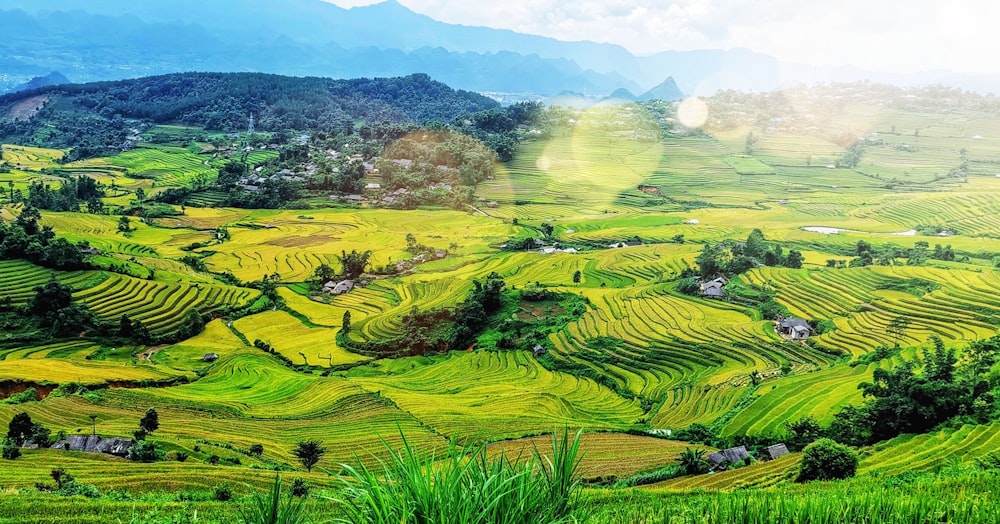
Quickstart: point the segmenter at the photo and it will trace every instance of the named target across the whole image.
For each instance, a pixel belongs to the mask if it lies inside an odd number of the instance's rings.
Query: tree
[[[372,253],[371,249],[360,253],[353,250],[349,254],[343,251],[340,260],[345,278],[350,279],[356,279],[365,271],[369,264]]]
[[[138,187],[135,191],[135,195],[138,202],[141,203],[146,200],[146,195],[144,189]]]
[[[798,451],[823,436],[823,429],[815,419],[809,415],[792,422],[785,422],[784,424],[787,432],[786,443],[791,451]]]
[[[159,423],[158,414],[154,408],[149,408],[139,423],[139,428],[149,434],[154,433],[159,427]]]
[[[8,460],[15,460],[21,456],[20,446],[11,438],[5,437],[0,448],[2,451],[2,458]]]
[[[326,452],[326,449],[322,446],[320,441],[316,440],[299,441],[291,453],[297,457],[304,467],[309,471],[317,464]]]
[[[761,229],[754,229],[748,237],[744,249],[744,254],[749,257],[760,260],[768,250],[768,247]]]
[[[163,457],[163,452],[157,447],[155,442],[143,440],[139,440],[128,449],[126,459],[138,462],[153,462]]]
[[[541,224],[540,229],[542,233],[545,237],[551,237],[554,231],[554,227],[549,223],[545,222]]]
[[[899,346],[900,339],[905,335],[906,330],[909,326],[910,322],[909,318],[904,316],[895,316],[886,327],[886,332],[894,336],[895,346]]]
[[[28,441],[42,448],[48,447],[50,442],[51,430],[39,423],[32,423],[31,435]]]
[[[346,335],[350,333],[351,329],[351,314],[349,310],[344,313],[342,320],[342,332]]]
[[[789,268],[801,268],[803,263],[803,256],[800,251],[794,250],[789,250],[789,252],[785,262],[785,266]]]
[[[263,454],[264,449],[263,445],[258,443],[259,444],[254,444],[250,446],[249,451],[250,455],[259,457]]]
[[[580,270],[576,270],[573,274],[572,279],[573,283],[578,284],[580,283],[582,276],[582,274]]]
[[[129,217],[124,215],[120,217],[117,228],[118,232],[126,234],[132,231]]]
[[[327,282],[332,281],[336,277],[336,273],[332,267],[327,264],[322,264],[315,269],[313,274],[316,282],[321,287]]]
[[[695,262],[699,267],[700,275],[704,278],[713,278],[722,272],[722,264],[720,260],[723,254],[723,250],[720,244],[707,244],[699,255],[695,258]]]
[[[30,416],[25,412],[20,412],[13,417],[8,426],[7,438],[11,439],[19,446],[23,444],[26,440],[32,436],[33,427],[33,423]]]
[[[686,448],[680,454],[677,460],[685,474],[692,475],[705,473],[709,471],[710,465],[705,458],[706,451],[702,449],[696,449]]]
[[[808,445],[804,450],[799,474],[796,481],[801,482],[816,480],[829,480],[850,478],[855,475],[859,461],[856,453],[849,447],[824,437]]]

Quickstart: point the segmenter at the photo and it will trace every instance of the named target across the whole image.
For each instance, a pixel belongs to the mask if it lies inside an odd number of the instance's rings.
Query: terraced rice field
[[[73,294],[75,300],[86,305],[100,318],[114,323],[125,313],[133,320],[141,320],[153,333],[165,333],[176,329],[181,325],[188,310],[192,309],[202,313],[207,313],[227,305],[243,306],[259,296],[259,291],[231,286],[194,283],[164,283],[138,279],[118,274],[110,273],[101,283]]]
[[[877,444],[864,454],[859,467],[859,473],[866,473],[890,475],[910,471],[928,470],[947,465],[955,460],[971,464],[976,459],[996,452],[1000,444],[1000,425],[995,423],[991,425],[964,425],[957,430],[947,430],[921,435],[904,435],[891,440]]]
[[[605,428],[626,427],[642,414],[637,401],[625,400],[591,380],[545,370],[526,352],[476,352],[470,354],[454,353],[430,366],[417,366],[382,377],[356,377],[351,380],[369,391],[376,391],[438,432],[461,438],[516,437],[529,433],[548,431],[567,425]]]
[[[581,439],[580,451],[583,457],[580,464],[580,473],[583,478],[590,479],[618,477],[624,478],[633,474],[676,463],[681,452],[690,445],[682,442],[652,437],[616,433],[594,432],[584,434]],[[501,454],[512,460],[531,456],[536,450],[545,456],[551,455],[552,435],[541,436],[493,443],[488,446],[488,452],[491,457]],[[628,454],[623,454],[623,450],[629,450]]]
[[[263,468],[296,463],[289,451],[296,441],[316,437],[330,448],[321,471],[336,471],[337,463],[381,454],[381,437],[398,446],[401,432],[419,448],[443,446],[449,438],[495,442],[490,449],[512,453],[547,444],[547,434],[565,427],[595,430],[676,429],[702,422],[730,436],[780,433],[784,422],[808,416],[827,423],[839,408],[862,401],[858,387],[876,368],[914,359],[933,334],[954,348],[996,334],[1000,321],[1000,278],[992,266],[1000,243],[996,140],[971,137],[1000,132],[1000,121],[992,117],[929,115],[850,105],[821,132],[797,133],[763,128],[750,156],[743,148],[748,126],[656,141],[643,132],[611,128],[636,116],[586,116],[575,131],[523,143],[516,158],[480,187],[477,195],[500,204],[469,211],[352,209],[248,210],[215,208],[227,195],[209,190],[196,194],[184,214],[138,223],[128,237],[117,233],[117,216],[45,212],[43,222],[71,241],[86,241],[129,270],[156,270],[151,281],[105,271],[55,272],[20,261],[0,261],[0,296],[23,306],[36,286],[54,278],[74,288],[74,299],[111,323],[126,313],[159,334],[175,331],[189,309],[211,314],[253,303],[261,296],[255,289],[222,284],[213,273],[229,272],[247,283],[276,274],[282,306],[248,316],[212,320],[198,337],[158,348],[107,348],[83,339],[0,349],[0,379],[95,383],[188,377],[192,383],[162,388],[106,390],[86,396],[51,398],[22,407],[0,406],[0,421],[22,408],[55,431],[86,431],[95,413],[101,433],[126,436],[147,407],[157,407],[163,424],[156,437],[167,447],[192,453],[193,464],[142,466],[70,455],[58,459],[85,481],[109,488],[117,474],[138,490],[155,489],[157,476],[169,476],[172,488],[209,486],[224,478],[262,479],[245,468],[207,468],[195,445]],[[548,357],[573,373],[548,370],[528,351],[463,351],[437,356],[374,361],[338,348],[335,339],[345,312],[351,312],[353,338],[377,340],[400,336],[404,314],[458,304],[474,284],[493,271],[517,289],[537,283],[588,299],[587,312],[547,336]],[[676,285],[706,243],[745,239],[753,228],[806,256],[803,269],[757,267],[738,277],[738,283],[772,288],[777,301],[797,317],[833,321],[833,328],[803,344],[784,341],[748,302],[682,295]],[[175,187],[214,174],[224,158],[168,146],[158,146],[59,167],[129,189]],[[894,474],[910,468],[933,469],[953,457],[968,461],[996,448],[999,432],[994,425],[896,439],[864,451],[862,472]],[[590,432],[584,438],[584,476],[622,476],[672,463],[685,444],[617,433]],[[408,259],[406,234],[449,255],[395,276],[373,278],[343,296],[322,296],[308,280],[322,263],[339,270],[342,252],[371,250],[376,268]],[[652,487],[670,492],[771,486],[788,478],[800,459],[796,454],[732,471],[675,479]],[[918,241],[953,246],[960,260],[842,269],[825,268],[826,260],[849,260],[857,241],[906,249]],[[0,178],[23,188],[62,152],[4,146],[4,158],[23,166]],[[498,247],[512,238],[539,237],[541,223],[552,224],[557,241],[578,248],[578,253],[505,252]],[[845,151],[830,138],[848,130],[862,137],[877,133],[885,144],[867,146],[856,169],[835,166]],[[30,486],[50,455],[30,451],[24,470],[0,472],[4,485]],[[898,341],[902,353],[878,364],[848,366],[848,361]],[[946,237],[895,235],[922,226],[944,227],[958,234]],[[198,439],[244,448],[261,442],[266,453],[258,460]],[[971,158],[968,178],[942,177],[958,164],[960,148]],[[267,342],[297,370],[252,346],[255,339]],[[187,254],[201,258],[209,272],[196,271],[178,261]],[[211,235],[224,225],[232,237],[218,244]],[[837,235],[804,230],[807,225],[842,229]],[[643,245],[612,249],[607,246],[636,237]],[[909,321],[902,334],[889,329],[898,317]],[[12,220],[21,207],[6,206],[0,216]],[[215,363],[201,360],[210,351],[221,356]],[[254,162],[276,153],[254,151]],[[321,473],[309,476],[319,484],[329,480]]]

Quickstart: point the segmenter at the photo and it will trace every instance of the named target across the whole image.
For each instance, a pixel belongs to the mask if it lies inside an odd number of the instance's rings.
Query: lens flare
[[[706,123],[708,116],[708,108],[704,101],[697,97],[694,97],[683,100],[680,104],[677,113],[678,118],[683,125],[689,128],[700,128]]]

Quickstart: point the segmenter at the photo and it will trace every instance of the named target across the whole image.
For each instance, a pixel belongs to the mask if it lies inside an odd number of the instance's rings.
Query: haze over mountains
[[[620,46],[587,42],[568,42],[505,30],[443,23],[412,11],[393,0],[347,10],[321,0],[239,0],[220,2],[197,0],[45,0],[5,0],[0,15],[0,74],[0,90],[10,90],[34,77],[58,71],[74,82],[115,79],[181,71],[258,71],[292,75],[344,77],[400,76],[420,72],[461,89],[546,96],[569,90],[600,99],[619,89],[642,94],[672,77],[683,94],[707,94],[723,88],[766,90],[801,81],[866,79],[903,84],[939,82],[985,91],[998,84],[993,77],[938,72],[909,75],[878,74],[847,67],[825,68],[782,63],[775,58],[745,50],[669,51],[639,58]]]

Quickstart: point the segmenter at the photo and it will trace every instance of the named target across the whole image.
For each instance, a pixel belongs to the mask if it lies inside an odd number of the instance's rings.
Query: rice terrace
[[[36,86],[0,95],[0,419],[7,425],[0,463],[0,523],[372,522],[419,523],[997,522],[1000,503],[1000,98],[940,85],[903,88],[872,82],[821,83],[764,91],[722,89],[699,97],[560,97],[506,103],[417,74],[348,80],[258,73],[171,73],[124,80]]]

